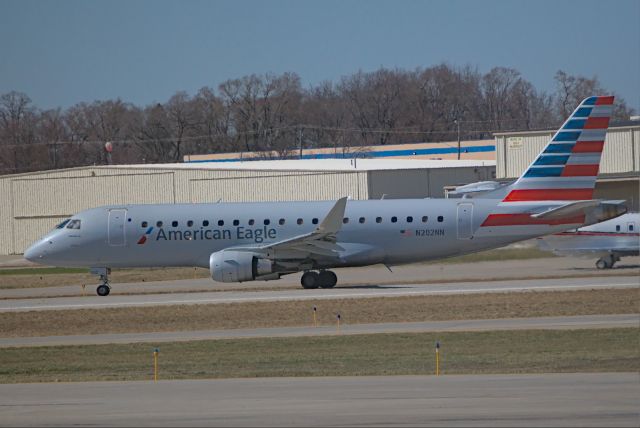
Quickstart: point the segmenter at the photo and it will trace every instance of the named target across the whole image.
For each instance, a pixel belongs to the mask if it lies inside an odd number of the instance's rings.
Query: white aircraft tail
[[[584,99],[518,180],[511,185],[500,189],[486,196],[503,199],[498,203],[496,211],[488,216],[483,223],[482,227],[536,225],[580,225],[584,223],[586,214],[598,206],[600,201],[593,201],[593,195],[606,135],[613,107],[614,96],[595,96]]]

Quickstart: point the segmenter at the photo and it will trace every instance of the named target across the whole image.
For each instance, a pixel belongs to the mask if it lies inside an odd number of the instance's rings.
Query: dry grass
[[[0,274],[0,289],[55,287],[64,285],[85,284],[97,284],[98,280],[96,276],[89,274],[86,268],[82,274],[75,269],[29,268],[23,272],[19,272],[23,269],[11,269],[8,274]],[[209,278],[209,270],[201,268],[142,268],[140,269],[131,269],[113,270],[110,279],[113,283],[143,282],[150,281],[164,281],[186,279]]]
[[[312,321],[312,307],[316,304],[319,324],[334,324],[336,313],[340,313],[343,321],[348,324],[367,323],[428,321],[466,319],[487,319],[498,318],[638,313],[640,305],[640,291],[636,289],[609,289],[605,290],[559,291],[516,293],[492,293],[484,294],[396,297],[307,301],[294,301],[162,306],[135,308],[117,308],[20,312],[0,313],[0,337],[14,337],[114,333],[174,331],[244,328],[297,326],[310,325]]]
[[[636,372],[640,370],[639,328],[619,328],[615,329],[544,331],[540,330],[516,331],[430,333],[284,338],[268,338],[183,342],[178,343],[72,346],[0,349],[0,383],[30,382],[120,380],[152,380],[152,353],[155,346],[159,346],[159,379],[223,378],[290,376],[411,375],[434,373],[434,342],[441,341],[441,372],[447,374],[534,373],[565,372]]]

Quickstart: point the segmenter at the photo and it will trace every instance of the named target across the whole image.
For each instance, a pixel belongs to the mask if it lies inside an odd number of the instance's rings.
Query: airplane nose
[[[24,258],[30,261],[37,263],[43,259],[46,254],[46,249],[45,245],[49,245],[47,241],[41,241],[29,247],[24,253]]]

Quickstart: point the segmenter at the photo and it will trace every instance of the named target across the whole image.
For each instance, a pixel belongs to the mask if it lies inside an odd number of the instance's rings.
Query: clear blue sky
[[[588,77],[597,76],[604,86],[623,96],[631,106],[640,111],[640,0],[510,1],[336,1],[332,0],[260,1],[102,1],[26,1],[0,0],[0,93],[16,90],[27,93],[40,108],[67,107],[81,101],[118,98],[140,105],[166,101],[175,91],[184,90],[193,95],[201,86],[215,87],[227,79],[254,73],[294,71],[300,75],[305,86],[351,74],[359,70],[370,71],[383,67],[411,69],[447,62],[452,65],[472,65],[484,73],[496,65],[516,68],[539,89],[553,91],[553,76],[558,69]]]

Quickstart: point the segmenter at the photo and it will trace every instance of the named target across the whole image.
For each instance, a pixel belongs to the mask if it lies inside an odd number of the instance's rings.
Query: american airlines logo
[[[155,235],[155,241],[195,241],[218,240],[249,240],[257,243],[261,243],[266,239],[273,239],[277,238],[277,230],[266,226],[259,228],[247,228],[239,225],[238,227],[229,229],[205,229],[205,228],[186,230],[174,230],[166,231],[162,228],[158,229]],[[154,228],[150,226],[143,236],[138,240],[137,244],[142,245],[146,243],[148,238],[152,233]]]
[[[153,230],[153,228],[152,226],[147,229],[147,230],[140,238],[137,243],[139,245],[143,245],[147,240],[147,236],[150,235]]]

